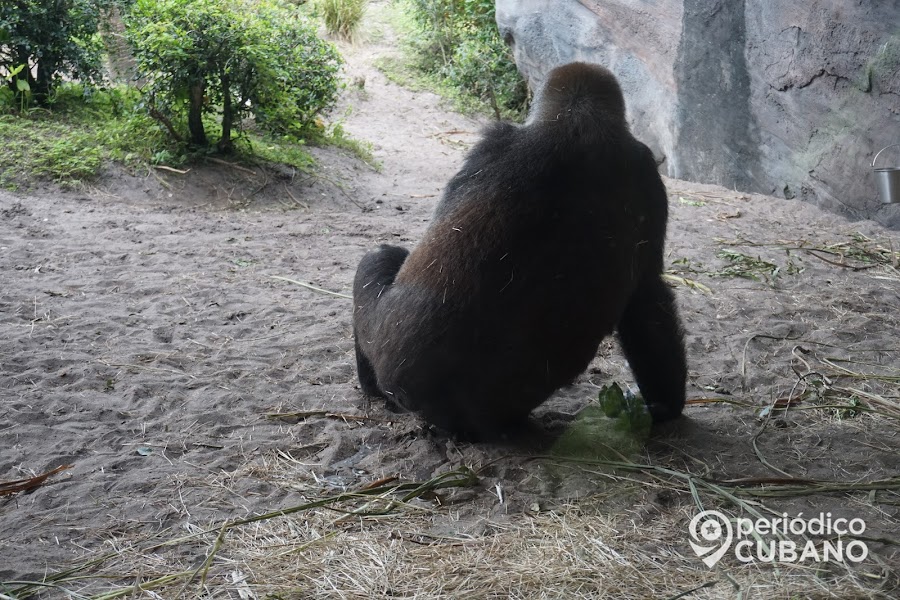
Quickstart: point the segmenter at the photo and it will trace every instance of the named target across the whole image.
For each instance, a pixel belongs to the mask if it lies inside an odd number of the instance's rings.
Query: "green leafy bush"
[[[367,0],[319,0],[318,5],[322,11],[327,31],[333,35],[337,35],[346,39],[352,39],[364,14]]]
[[[42,106],[49,102],[53,89],[63,77],[84,82],[100,81],[103,52],[103,46],[98,30],[106,10],[113,4],[113,0],[1,0],[0,5],[0,73],[6,81],[7,87],[16,98],[30,97]]]
[[[501,113],[519,115],[523,113],[527,99],[527,88],[514,63],[509,49],[500,36],[495,23],[494,1],[490,0],[407,0],[410,11],[419,29],[418,34],[410,41],[418,57],[418,67],[427,73],[438,75],[453,85],[490,104],[499,118]]]
[[[197,146],[209,146],[203,117],[221,113],[220,151],[233,149],[232,131],[244,116],[252,115],[258,123],[275,132],[301,135],[320,112],[332,106],[337,96],[340,58],[333,46],[317,37],[313,26],[287,5],[276,0],[136,0],[126,19],[126,36],[134,50],[140,76],[147,82],[144,89],[148,111],[167,127],[172,136],[180,139],[185,119],[190,142]]]

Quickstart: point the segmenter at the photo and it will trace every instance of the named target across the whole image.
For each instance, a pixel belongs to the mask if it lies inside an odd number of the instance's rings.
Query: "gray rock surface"
[[[900,0],[769,0],[761,3],[742,0],[496,0],[498,27],[512,47],[520,70],[535,88],[550,68],[576,59],[604,64],[618,76],[625,93],[633,130],[663,161],[661,169],[672,177],[790,198],[798,197],[854,219],[874,219],[889,227],[900,228],[900,204],[883,205],[877,193],[870,161],[880,148],[900,141]],[[884,152],[878,166],[900,166],[900,147]]]

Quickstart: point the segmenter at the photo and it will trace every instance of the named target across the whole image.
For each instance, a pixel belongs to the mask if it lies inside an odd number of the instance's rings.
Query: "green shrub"
[[[495,21],[494,2],[490,0],[407,0],[407,5],[418,27],[418,32],[410,41],[417,57],[417,67],[427,73],[439,76],[452,85],[490,104],[499,118],[501,113],[516,116],[523,114],[527,98],[527,87],[517,70],[508,47],[500,37]]]
[[[319,0],[318,5],[322,11],[327,31],[332,35],[336,35],[348,40],[353,38],[365,11],[367,0]]]
[[[98,29],[106,10],[113,4],[113,0],[1,0],[0,5],[0,76],[5,79],[9,90],[19,101],[28,96],[40,105],[47,105],[53,89],[64,77],[84,82],[93,82],[101,79],[103,48]]]
[[[498,116],[501,111],[515,113],[524,111],[527,95],[527,86],[512,61],[509,50],[498,36],[481,35],[463,39],[455,48],[451,62],[441,71],[449,81],[479,98],[488,101]]]
[[[223,152],[233,149],[232,131],[244,116],[253,116],[259,124],[274,132],[301,135],[320,112],[332,106],[337,96],[340,59],[333,46],[317,37],[313,26],[287,5],[277,0],[136,0],[126,19],[126,37],[134,49],[139,75],[147,82],[144,89],[148,111],[179,139],[186,120],[190,143],[196,146],[209,146],[203,117],[220,113],[221,133],[218,146]]]

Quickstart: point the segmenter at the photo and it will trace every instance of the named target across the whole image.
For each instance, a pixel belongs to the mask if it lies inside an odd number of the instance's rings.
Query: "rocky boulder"
[[[863,1],[831,0],[747,2],[743,0],[496,0],[497,21],[502,35],[512,45],[518,67],[534,88],[551,67],[580,59],[610,67],[623,85],[633,132],[654,150],[665,173],[672,177],[790,198],[798,197],[854,219],[873,219],[894,228],[900,228],[900,206],[880,203],[870,162],[878,149],[900,141],[900,0]],[[884,151],[878,166],[900,166],[900,147]]]

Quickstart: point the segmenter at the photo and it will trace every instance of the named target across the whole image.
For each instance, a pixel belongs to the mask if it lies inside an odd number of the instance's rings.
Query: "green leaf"
[[[614,418],[618,417],[626,406],[625,396],[617,382],[603,387],[599,393],[598,399],[601,407],[605,415],[610,418]]]
[[[18,92],[29,92],[31,88],[27,80],[21,79],[16,79],[16,85]]]
[[[652,423],[652,418],[641,396],[623,392],[617,382],[603,387],[599,393],[599,400],[601,408],[606,416],[617,420],[615,428],[620,431],[643,437],[648,436]]]

